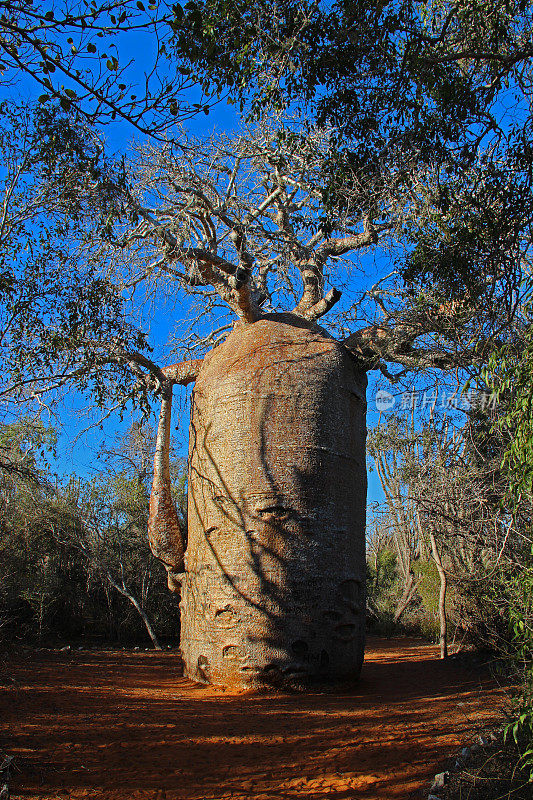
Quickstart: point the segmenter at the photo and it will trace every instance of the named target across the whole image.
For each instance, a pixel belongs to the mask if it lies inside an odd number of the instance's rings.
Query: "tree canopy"
[[[298,111],[313,124],[331,126],[336,144],[325,164],[323,182],[329,196],[342,195],[355,177],[369,191],[360,200],[362,209],[378,220],[386,213],[378,187],[383,183],[409,193],[415,207],[420,197],[420,168],[430,169],[433,215],[411,228],[411,254],[405,263],[407,279],[419,286],[431,281],[441,283],[445,294],[478,293],[481,286],[503,272],[509,272],[510,303],[519,286],[524,259],[529,259],[531,205],[532,55],[533,6],[525,0],[472,0],[457,2],[451,0],[315,3],[263,2],[228,4],[221,0],[189,2],[174,35],[176,51],[188,58],[199,81],[229,95],[254,117],[270,113],[271,109]]]
[[[146,336],[131,322],[119,288],[107,279],[87,247],[94,238],[105,237],[110,213],[114,213],[121,176],[105,158],[100,141],[89,128],[75,125],[63,112],[39,110],[3,103],[0,131],[2,214],[0,229],[0,360],[4,380],[1,391],[2,408],[14,410],[17,404],[41,405],[50,394],[67,386],[76,386],[83,391],[89,387],[97,399],[116,391],[120,394],[133,384],[131,372],[110,359],[110,347],[145,348]]]

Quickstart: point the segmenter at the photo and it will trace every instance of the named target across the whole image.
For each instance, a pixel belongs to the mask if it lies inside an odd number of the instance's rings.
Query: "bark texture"
[[[234,687],[256,687],[266,685],[306,685],[313,682],[332,683],[357,677],[363,660],[365,601],[365,515],[366,493],[365,443],[366,377],[348,351],[317,326],[294,315],[268,315],[250,325],[238,324],[225,342],[210,353],[202,365],[194,391],[190,433],[188,539],[181,603],[181,645],[187,675],[196,680]]]
[[[162,397],[155,451],[153,481],[149,507],[148,536],[150,547],[155,556],[163,562],[167,570],[168,578],[168,586],[171,591],[179,592],[182,571],[184,563],[185,541],[171,493],[170,469],[169,462],[171,414],[172,404],[172,385],[165,385],[162,390]]]

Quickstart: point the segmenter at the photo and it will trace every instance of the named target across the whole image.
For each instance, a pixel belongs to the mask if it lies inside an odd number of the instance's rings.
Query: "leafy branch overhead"
[[[528,0],[436,0],[369,3],[365,0],[332,3],[251,1],[228,4],[223,0],[191,0],[175,19],[174,52],[188,60],[198,81],[230,96],[252,119],[266,118],[275,113],[299,112],[308,125],[331,126],[333,146],[325,159],[321,184],[325,189],[324,204],[339,202],[355,178],[369,190],[361,205],[374,219],[389,212],[382,205],[382,186],[414,207],[421,201],[420,175],[431,176],[432,214],[413,214],[406,241],[410,256],[398,268],[414,290],[423,291],[431,280],[447,299],[459,300],[484,293],[487,281],[505,291],[510,308],[516,301],[522,274],[530,269],[532,174],[533,86],[533,4]]]
[[[170,61],[165,42],[171,32],[172,12],[166,4],[144,2],[137,0],[91,2],[64,0],[53,5],[37,0],[7,0],[0,5],[0,83],[9,86],[24,76],[39,93],[39,103],[60,107],[63,111],[72,112],[88,123],[124,120],[139,132],[157,138],[178,119],[187,119],[203,110],[209,112],[205,97],[198,91],[193,99],[186,99],[185,91],[194,87],[185,66],[177,67]],[[133,55],[140,49],[144,53],[141,67]]]
[[[114,341],[127,349],[146,349],[146,336],[129,320],[119,288],[107,278],[100,265],[88,256],[86,246],[93,238],[104,237],[109,216],[119,202],[121,174],[105,161],[99,141],[86,128],[73,125],[65,116],[40,110],[35,117],[31,110],[3,103],[0,141],[3,169],[1,180],[2,202],[0,229],[0,361],[4,379],[0,396],[5,408],[25,402],[42,407],[50,396],[70,386],[93,392],[97,402],[102,403],[111,395],[120,404],[131,396],[137,381],[127,366],[109,360],[109,347]]]
[[[174,52],[188,59],[202,85],[230,92],[232,98],[255,115],[269,114],[272,107],[279,109],[299,107],[320,124],[332,124],[339,132],[339,148],[350,151],[353,159],[362,168],[394,163],[401,153],[419,148],[425,161],[447,160],[450,150],[467,162],[475,156],[486,134],[498,134],[499,118],[497,108],[511,87],[516,97],[526,97],[531,87],[532,31],[532,6],[530,0],[440,0],[384,2],[357,0],[335,3],[257,0],[227,4],[224,0],[191,0],[184,9],[174,6]]]

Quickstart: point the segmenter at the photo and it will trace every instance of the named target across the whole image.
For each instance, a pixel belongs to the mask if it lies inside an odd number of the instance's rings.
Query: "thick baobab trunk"
[[[366,493],[365,443],[366,377],[348,351],[316,326],[290,314],[267,316],[252,324],[237,326],[224,343],[208,354],[199,373],[194,392],[190,432],[188,540],[181,600],[181,646],[187,675],[195,680],[236,687],[329,683],[357,678],[363,660],[365,604],[365,515]]]

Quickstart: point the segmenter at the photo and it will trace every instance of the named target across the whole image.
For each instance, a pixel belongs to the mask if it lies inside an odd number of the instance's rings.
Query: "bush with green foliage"
[[[177,643],[179,632],[179,611],[176,598],[167,591],[165,569],[152,555],[147,542],[148,490],[138,475],[110,469],[91,481],[83,481],[73,475],[64,485],[47,472],[43,455],[55,443],[55,433],[38,422],[25,419],[0,427],[0,640],[5,644],[19,642],[88,640],[122,643],[143,643],[147,641],[147,628],[132,603],[114,585],[123,586],[136,599],[160,639]],[[176,462],[173,472],[177,482],[181,482],[183,469]]]

